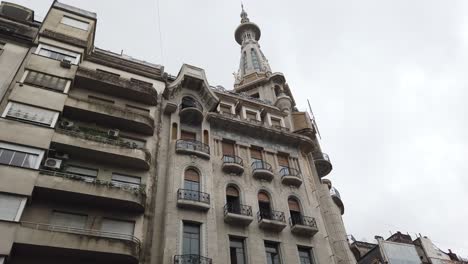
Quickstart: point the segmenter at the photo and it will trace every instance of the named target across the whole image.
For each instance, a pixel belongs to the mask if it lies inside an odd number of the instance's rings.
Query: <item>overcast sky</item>
[[[295,96],[299,109],[305,110],[309,98],[322,135],[322,147],[331,157],[334,169],[328,177],[340,191],[346,207],[344,218],[348,233],[372,243],[374,235],[389,236],[389,231],[420,233],[429,237],[443,250],[451,249],[464,256],[468,256],[468,171],[468,127],[466,102],[468,98],[468,1],[458,0],[363,0],[289,1],[267,0],[244,0],[244,4],[251,20],[259,25],[262,31],[260,43],[273,71],[283,72]],[[240,1],[202,0],[160,0],[160,24],[162,40],[159,36],[157,0],[118,0],[106,1],[84,0],[61,0],[66,3],[98,13],[96,46],[117,52],[121,51],[134,57],[163,65],[169,73],[176,75],[184,62],[204,68],[211,85],[221,85],[230,89],[233,84],[232,72],[237,71],[240,55],[240,48],[233,38],[234,31],[240,21]],[[33,8],[39,20],[45,16],[51,0],[9,0]]]

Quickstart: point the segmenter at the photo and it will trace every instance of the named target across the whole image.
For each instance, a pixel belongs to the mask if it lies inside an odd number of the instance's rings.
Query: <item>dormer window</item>
[[[221,103],[219,107],[221,113],[230,114],[232,114],[232,106],[230,105]]]
[[[257,112],[252,111],[248,110],[246,110],[246,119],[251,120],[258,120],[257,117]]]
[[[281,119],[276,118],[272,117],[271,119],[271,123],[273,127],[280,127],[282,126],[281,121]]]
[[[74,18],[67,16],[63,16],[61,21],[60,23],[82,30],[87,31],[89,27],[89,22],[78,20]]]

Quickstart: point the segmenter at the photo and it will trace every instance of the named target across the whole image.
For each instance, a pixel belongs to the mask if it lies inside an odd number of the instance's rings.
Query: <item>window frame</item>
[[[228,235],[229,245],[229,258],[231,261],[231,242],[232,240],[243,243],[242,244],[243,262],[244,264],[248,263],[247,258],[248,260],[247,251],[246,243],[246,239],[245,237],[229,236]],[[237,253],[236,256],[237,258]]]
[[[111,179],[111,183],[116,184],[120,186],[124,186],[140,188],[140,187],[142,184],[142,178],[140,177],[130,175],[114,172],[112,172]],[[116,176],[120,176],[130,178],[140,179],[138,184],[136,183],[119,180],[114,179],[114,175]],[[118,183],[115,183],[116,182]]]
[[[260,114],[258,110],[246,107],[243,107],[243,111],[244,117],[246,120],[250,120],[247,115],[247,112],[255,113],[256,117],[256,119],[254,120],[261,121],[261,119]]]
[[[279,242],[264,240],[264,245],[266,260],[268,260],[267,255],[267,244],[271,246],[274,246],[276,250],[276,253],[278,257],[278,264],[283,264],[282,257],[282,255],[280,247],[280,242]],[[272,263],[275,264],[277,263]]]
[[[109,234],[111,238],[114,237],[112,234],[121,235],[135,236],[136,222],[137,221],[125,219],[121,219],[110,217],[103,217],[101,221],[99,230],[105,232],[109,233]],[[133,230],[131,234],[122,233],[106,231],[102,230],[103,226],[103,224],[105,220],[109,221],[120,222],[132,223],[133,225]],[[115,236],[118,238],[120,238],[120,236]]]
[[[46,73],[38,71],[27,69],[24,73],[21,79],[20,78],[20,83],[27,85],[36,87],[44,89],[61,93],[68,94],[69,91],[71,86],[71,80],[69,79],[53,75],[53,74]],[[34,72],[42,74],[51,76],[57,78],[63,79],[67,82],[65,86],[63,91],[45,86],[43,86],[28,82],[26,82],[26,80],[28,76],[31,72]]]
[[[7,105],[2,114],[1,117],[7,119],[16,120],[16,121],[28,123],[41,126],[46,127],[54,128],[58,120],[60,112],[48,109],[19,102],[13,101],[8,101]],[[8,116],[8,111],[12,108],[13,104],[23,105],[29,107],[40,109],[46,111],[53,112],[54,114],[51,124],[36,122],[32,120],[20,118],[12,116]]]
[[[312,247],[301,246],[299,245],[298,244],[297,249],[298,249],[299,263],[301,263],[301,251],[304,252],[306,252],[308,255],[309,261],[310,259],[309,263],[314,264],[316,263],[315,259],[315,255]]]
[[[203,224],[201,223],[189,221],[184,221],[183,219],[182,223],[181,236],[181,241],[180,254],[184,254],[184,242],[185,230],[185,226],[197,226],[198,230],[198,251],[197,255],[201,255],[203,251],[203,239],[204,241],[203,232]]]
[[[77,52],[67,50],[53,46],[47,44],[41,43],[40,43],[36,49],[37,50],[33,53],[39,56],[41,56],[54,60],[60,61],[60,60],[53,58],[40,54],[41,50],[45,49],[60,54],[71,57],[75,57],[74,61],[70,61],[71,64],[78,65],[80,62],[81,58],[81,54]]]
[[[281,127],[285,127],[284,118],[280,116],[273,115],[269,113],[268,114],[268,118],[270,126],[274,127],[273,126],[275,125],[273,125],[273,121],[271,120],[275,119],[280,121],[280,125]]]
[[[0,164],[3,165],[8,166],[19,167],[28,169],[32,169],[36,170],[40,168],[39,167],[44,156],[44,150],[28,147],[12,144],[4,142],[0,142],[0,149],[4,149],[11,150],[16,152],[20,152],[28,154],[36,155],[37,157],[35,164],[31,168],[27,167],[18,166],[7,164]]]
[[[84,178],[82,179],[86,182],[93,182],[98,179],[99,173],[99,169],[96,169],[91,167],[87,167],[79,165],[67,164],[68,165],[64,168],[64,172],[67,173],[77,175]],[[96,171],[96,176],[93,176],[82,173],[71,172],[67,170],[71,167],[76,168],[89,170]]]
[[[82,20],[77,19],[70,16],[65,15],[61,18],[60,23],[61,24],[66,25],[71,27],[85,31],[89,31],[90,26],[90,22],[89,22]],[[64,22],[64,19],[68,19],[75,22],[79,22],[85,24],[86,24],[86,28],[82,27],[76,26],[78,25],[73,25],[72,23],[68,23]]]
[[[15,217],[12,220],[8,219],[4,219],[0,218],[0,221],[6,221],[15,222],[19,222],[25,207],[27,201],[27,197],[19,195],[8,193],[0,192],[0,195],[2,195],[16,197],[19,199],[21,199],[18,206]]]
[[[229,107],[229,112],[227,113],[234,114],[235,112],[234,110],[233,112],[234,106],[235,105],[230,103],[224,102],[220,102],[218,106],[218,111],[221,113],[225,112],[223,111],[222,110],[222,106],[226,108]]]
[[[80,229],[86,229],[87,224],[89,216],[87,214],[71,212],[67,211],[57,210],[52,210],[52,213],[50,219],[50,224],[56,226],[62,226],[54,223],[53,224],[54,218],[54,216],[57,212],[57,214],[68,215],[74,216],[85,217],[85,219],[83,227],[75,227],[70,225],[64,226],[66,227]]]

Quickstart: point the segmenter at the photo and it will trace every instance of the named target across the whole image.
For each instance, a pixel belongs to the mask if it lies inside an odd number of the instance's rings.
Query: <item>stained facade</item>
[[[43,22],[34,22],[34,12],[27,8],[4,2],[0,8],[0,22],[10,29],[0,31],[1,88],[0,180],[0,263],[246,263],[356,263],[348,245],[341,216],[344,212],[343,201],[329,180],[321,179],[331,172],[332,164],[318,142],[314,122],[307,113],[298,111],[291,90],[283,73],[273,71],[259,45],[261,30],[242,9],[240,24],[235,31],[235,40],[241,47],[239,68],[232,90],[210,85],[203,69],[185,63],[176,76],[164,72],[164,67],[94,47],[97,17],[94,13],[54,1]]]

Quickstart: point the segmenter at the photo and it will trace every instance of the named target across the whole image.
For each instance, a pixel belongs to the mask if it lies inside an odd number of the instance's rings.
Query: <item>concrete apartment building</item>
[[[5,2],[0,5],[0,114],[0,264],[35,263],[237,263],[301,263],[330,263],[343,264],[356,263],[347,242],[343,221],[344,206],[340,196],[329,180],[321,179],[332,171],[332,164],[318,142],[314,122],[307,113],[298,111],[290,88],[283,74],[272,70],[259,45],[260,28],[249,20],[245,11],[241,12],[241,23],[235,31],[235,39],[241,47],[241,64],[232,90],[210,85],[203,69],[184,64],[176,76],[165,73],[164,67],[94,47],[97,17],[94,13],[54,1],[42,23],[34,21],[34,12],[28,8]]]

